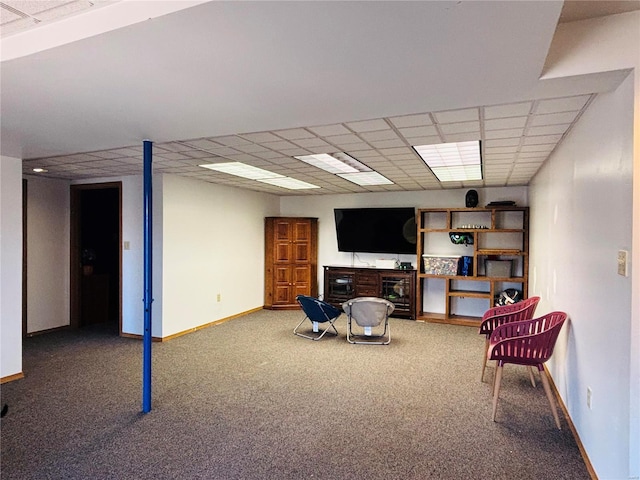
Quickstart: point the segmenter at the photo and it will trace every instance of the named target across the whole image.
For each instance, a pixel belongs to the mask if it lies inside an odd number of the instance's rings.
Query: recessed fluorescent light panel
[[[281,177],[283,178],[278,178],[258,179],[258,181],[269,184],[293,190],[306,189],[311,189],[320,188],[320,187],[312,184],[289,177]]]
[[[358,185],[363,186],[382,185],[393,184],[393,182],[389,180],[385,177],[377,172],[373,171],[366,172],[358,172],[354,173],[338,174],[340,177]]]
[[[302,156],[295,156],[294,158],[326,171],[361,186],[372,185],[379,185],[394,184],[390,180],[379,174],[346,153],[344,151],[331,154],[318,154]]]
[[[290,177],[268,171],[263,169],[239,162],[227,162],[225,163],[219,163],[198,165],[201,167],[240,177],[258,181],[293,190],[304,189],[321,188],[312,184],[294,179]]]
[[[460,181],[482,180],[482,170],[480,148],[480,141],[469,141],[467,142],[462,142],[416,146],[413,147],[434,174],[441,182]]]
[[[281,178],[285,176],[278,174],[256,167],[238,162],[228,162],[226,163],[222,163],[199,165],[202,167],[228,174],[254,180],[270,178]]]
[[[304,162],[333,174],[348,173],[352,173],[366,171],[370,171],[371,169],[349,155],[343,152],[338,152],[330,155],[326,153],[300,156],[293,157]]]

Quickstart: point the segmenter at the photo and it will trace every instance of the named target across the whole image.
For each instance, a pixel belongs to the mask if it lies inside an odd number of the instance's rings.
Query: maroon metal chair
[[[504,364],[508,363],[538,368],[543,386],[552,411],[556,426],[560,429],[560,424],[553,396],[543,365],[552,355],[557,338],[568,315],[563,312],[555,311],[535,319],[510,323],[506,323],[496,327],[490,338],[489,359],[497,361],[497,366],[494,391],[492,420],[495,421],[498,400]]]
[[[537,306],[541,297],[535,296],[517,303],[508,305],[494,307],[487,310],[483,316],[479,330],[479,334],[484,335],[486,338],[482,365],[481,378],[481,383],[484,377],[488,355],[489,340],[492,333],[496,327],[505,323],[532,319]],[[535,381],[532,374],[530,373],[532,383],[535,387]]]

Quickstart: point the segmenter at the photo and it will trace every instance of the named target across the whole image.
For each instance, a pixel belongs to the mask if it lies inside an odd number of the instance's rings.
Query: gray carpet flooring
[[[392,342],[388,346],[350,345],[345,341],[346,321],[344,314],[336,323],[341,335],[315,342],[292,335],[293,328],[302,317],[300,312],[260,311],[153,346],[153,392],[151,413],[141,415],[142,383],[142,341],[120,338],[101,328],[57,332],[24,339],[24,379],[2,385],[1,400],[9,404],[9,413],[1,422],[1,479],[510,479],[590,479],[575,441],[559,409],[563,430],[557,430],[541,385],[532,389],[524,367],[506,366],[496,423],[491,421],[490,368],[483,384],[478,380],[484,339],[473,328],[391,319]]]

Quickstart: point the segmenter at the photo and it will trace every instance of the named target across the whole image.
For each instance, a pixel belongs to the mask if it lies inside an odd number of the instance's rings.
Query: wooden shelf
[[[464,316],[456,315],[447,315],[439,313],[428,312],[424,312],[416,317],[417,322],[418,321],[433,323],[440,323],[475,327],[479,327],[482,319],[481,317]]]
[[[422,254],[434,254],[472,257],[473,276],[449,275],[437,275],[424,273],[424,266],[421,262],[418,272],[417,301],[418,320],[465,325],[478,325],[480,317],[484,311],[478,313],[479,317],[457,315],[458,311],[473,313],[479,308],[478,301],[486,300],[486,309],[490,308],[496,295],[506,288],[505,284],[517,284],[524,297],[528,297],[529,207],[505,206],[496,206],[483,208],[438,208],[418,209],[418,235],[417,250],[418,260],[422,261]],[[489,277],[485,275],[485,261],[489,257],[497,257],[502,260],[511,260],[514,268],[510,277]],[[423,296],[428,295],[432,284],[428,281],[433,281],[434,291],[443,292],[445,297],[444,312],[420,312],[425,306]],[[468,233],[474,241],[463,249],[460,245],[451,244],[446,236],[451,233]],[[460,282],[484,282],[483,286],[476,290],[461,289],[470,287]],[[488,228],[461,228],[465,226],[480,226]],[[475,299],[476,303],[468,303],[466,299]],[[440,304],[432,301],[432,305]]]
[[[466,290],[450,290],[448,295],[455,297],[478,298],[491,298],[491,292],[486,292]]]

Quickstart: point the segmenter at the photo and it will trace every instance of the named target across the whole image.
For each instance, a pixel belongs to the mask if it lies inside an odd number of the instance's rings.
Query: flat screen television
[[[415,209],[411,207],[392,207],[390,208],[338,208],[334,209],[338,248],[342,252],[380,253],[399,254],[416,254],[416,246],[417,230],[415,218]]]

